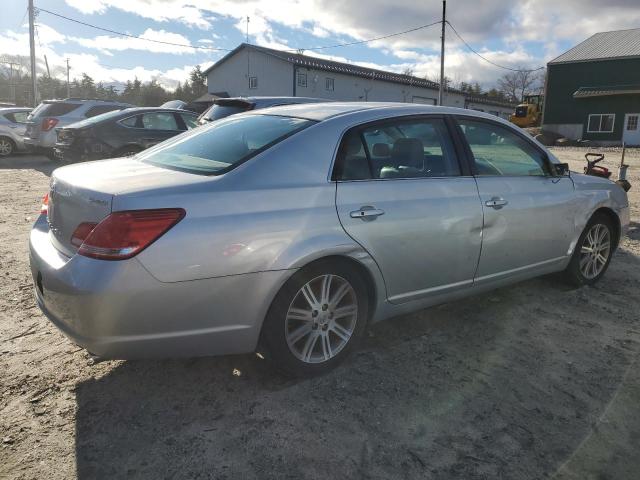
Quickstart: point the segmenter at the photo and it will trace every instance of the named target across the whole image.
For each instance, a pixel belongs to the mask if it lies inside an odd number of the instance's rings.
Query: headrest
[[[388,144],[384,143],[377,143],[373,145],[372,154],[373,156],[382,157],[386,157],[390,156],[391,152],[391,150]]]
[[[392,153],[392,158],[396,164],[418,168],[422,168],[424,163],[424,148],[422,143],[419,139],[413,138],[400,138],[394,142]]]

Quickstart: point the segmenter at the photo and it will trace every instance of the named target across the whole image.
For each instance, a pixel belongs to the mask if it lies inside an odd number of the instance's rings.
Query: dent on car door
[[[567,257],[575,232],[574,221],[577,204],[572,180],[568,177],[551,176],[549,169],[550,163],[545,153],[519,133],[496,122],[467,118],[459,118],[458,123],[468,145],[473,164],[484,213],[483,245],[475,281],[481,281],[511,274],[517,274],[529,269],[543,268],[555,262],[561,263]]]
[[[340,220],[347,233],[368,251],[377,263],[384,277],[389,300],[398,303],[471,285],[477,264],[481,243],[482,213],[475,180],[470,176],[463,176],[456,151],[443,118],[422,118],[398,119],[353,129],[344,136],[339,149],[333,178],[337,181],[336,203]]]

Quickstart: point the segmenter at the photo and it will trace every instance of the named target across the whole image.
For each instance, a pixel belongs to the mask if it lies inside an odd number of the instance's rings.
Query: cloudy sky
[[[209,48],[198,49],[165,45],[117,36],[40,12],[37,19],[36,53],[40,62],[47,56],[53,74],[63,78],[65,59],[69,57],[73,76],[86,72],[98,81],[121,82],[135,76],[144,81],[155,78],[170,89],[197,64],[206,68],[245,39],[246,17],[250,16],[249,35],[250,43],[282,49],[306,49],[373,38],[409,29],[440,20],[441,0],[260,0],[35,0],[36,6],[84,22],[146,38]],[[639,0],[517,0],[449,0],[448,19],[467,42],[493,62],[510,67],[538,67],[595,32],[640,27]],[[411,67],[417,75],[437,79],[439,68],[439,25],[408,34],[361,45],[304,52],[387,70],[400,71]],[[478,81],[486,87],[492,86],[503,71],[474,55],[448,30],[445,73],[456,81]],[[28,55],[27,0],[1,0],[3,13],[0,17],[0,60],[5,55]]]

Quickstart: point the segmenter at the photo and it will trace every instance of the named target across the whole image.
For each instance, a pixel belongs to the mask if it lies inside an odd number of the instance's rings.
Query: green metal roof
[[[554,64],[603,60],[640,57],[640,28],[635,29],[605,32],[597,33],[556,58],[549,62],[550,65]]]
[[[627,95],[640,94],[640,85],[615,85],[613,86],[581,87],[577,91],[573,93],[573,98],[586,98],[617,95]]]

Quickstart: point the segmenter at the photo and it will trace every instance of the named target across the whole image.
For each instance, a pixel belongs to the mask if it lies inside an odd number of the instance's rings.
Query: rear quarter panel
[[[316,125],[286,140],[221,177],[213,177],[197,187],[179,187],[114,196],[114,211],[138,208],[181,207],[187,211],[186,217],[165,235],[138,256],[143,265],[160,281],[173,282],[272,270],[296,269],[317,258],[335,254],[357,255],[363,250],[343,230],[338,218],[335,205],[336,184],[327,179],[337,140],[335,131]]]

